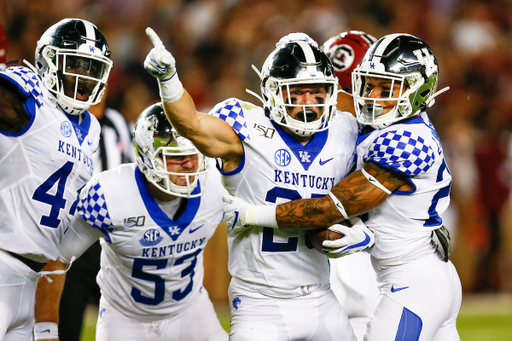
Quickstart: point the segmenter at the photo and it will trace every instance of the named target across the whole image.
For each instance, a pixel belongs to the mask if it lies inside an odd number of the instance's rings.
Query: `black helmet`
[[[67,112],[74,115],[81,114],[91,106],[100,102],[112,65],[110,58],[111,53],[105,38],[95,25],[86,20],[78,19],[63,19],[46,30],[37,43],[35,55],[35,64],[38,74],[46,88],[55,95],[60,106]]]
[[[337,81],[332,64],[327,55],[316,46],[304,41],[293,41],[283,44],[278,44],[276,49],[267,57],[259,74],[261,81],[261,89],[265,108],[269,111],[270,118],[278,124],[288,127],[291,131],[300,136],[309,136],[319,131],[326,130],[336,110]],[[295,106],[291,103],[285,103],[283,96],[283,91],[289,91],[290,85],[325,84],[327,94],[325,103],[314,105],[324,107],[323,113],[320,118],[310,122],[293,119],[287,112],[286,107]]]
[[[368,51],[358,67],[353,71],[354,97],[354,102],[358,121],[364,124],[371,125],[377,128],[382,128],[402,119],[416,115],[433,105],[438,82],[439,69],[437,60],[431,48],[422,40],[409,34],[392,34],[383,37],[376,42]],[[400,86],[400,97],[393,97],[390,91],[390,97],[385,99],[377,99],[380,101],[395,101],[398,103],[388,112],[383,114],[382,105],[376,103],[376,99],[370,99],[366,96],[372,91],[367,88],[367,77],[387,79]]]

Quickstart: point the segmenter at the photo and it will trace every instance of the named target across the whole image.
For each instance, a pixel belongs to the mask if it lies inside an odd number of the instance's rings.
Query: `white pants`
[[[0,251],[0,341],[31,341],[34,317],[35,293],[39,276],[26,265],[22,262],[3,251]]]
[[[364,341],[461,341],[455,325],[462,299],[462,291],[460,279],[455,268],[451,262],[444,263],[436,252],[403,265],[394,266],[377,273],[381,295],[380,299],[371,321]]]
[[[369,253],[365,252],[359,252],[348,256],[335,259],[330,259],[331,271],[330,280],[332,290],[346,313],[353,328],[358,341],[362,341],[367,328],[367,325],[379,299],[379,292],[376,274],[372,266]]]
[[[290,340],[331,341],[355,341],[356,339],[347,317],[341,306],[330,289],[318,289],[307,295],[293,298],[277,298],[261,295],[258,298],[256,293],[251,293],[250,297],[246,295],[238,295],[234,293],[230,284],[229,294],[230,298],[231,318],[230,341],[286,341]]]
[[[143,322],[125,315],[116,309],[103,297],[100,300],[99,313],[96,331],[96,341],[161,341],[228,341],[228,335],[219,322],[213,306],[205,290],[204,294],[187,308],[178,314],[166,319],[153,322]]]

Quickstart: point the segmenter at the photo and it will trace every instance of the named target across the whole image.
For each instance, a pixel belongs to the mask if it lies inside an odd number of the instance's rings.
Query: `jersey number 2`
[[[289,237],[287,242],[274,242],[274,228],[264,227],[263,229],[262,252],[293,252],[297,250],[298,244],[298,237]],[[266,197],[266,201],[274,204],[277,202],[277,198],[292,200],[302,199],[300,193],[296,190],[287,189],[278,187],[274,187],[274,188],[268,191]],[[324,196],[326,194],[312,194],[311,198],[318,198]]]

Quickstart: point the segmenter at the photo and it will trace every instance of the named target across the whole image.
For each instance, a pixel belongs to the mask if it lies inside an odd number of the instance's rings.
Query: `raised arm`
[[[219,118],[198,112],[191,97],[184,88],[178,76],[174,56],[167,50],[158,36],[149,26],[145,31],[155,47],[149,53],[144,63],[145,69],[152,75],[157,78],[164,110],[168,118],[179,134],[191,140],[198,149],[206,156],[222,158],[225,162],[235,162],[237,166],[243,155],[242,142],[229,124]]]

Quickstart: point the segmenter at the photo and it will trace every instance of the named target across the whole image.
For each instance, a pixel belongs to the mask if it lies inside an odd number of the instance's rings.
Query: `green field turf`
[[[457,323],[460,336],[462,341],[512,341],[512,296],[508,295],[476,296],[471,296],[467,295],[463,297],[463,302]],[[81,341],[94,341],[96,312],[93,308],[88,311],[88,314],[82,335]],[[226,331],[229,327],[229,313],[227,309],[218,309],[219,318]]]

